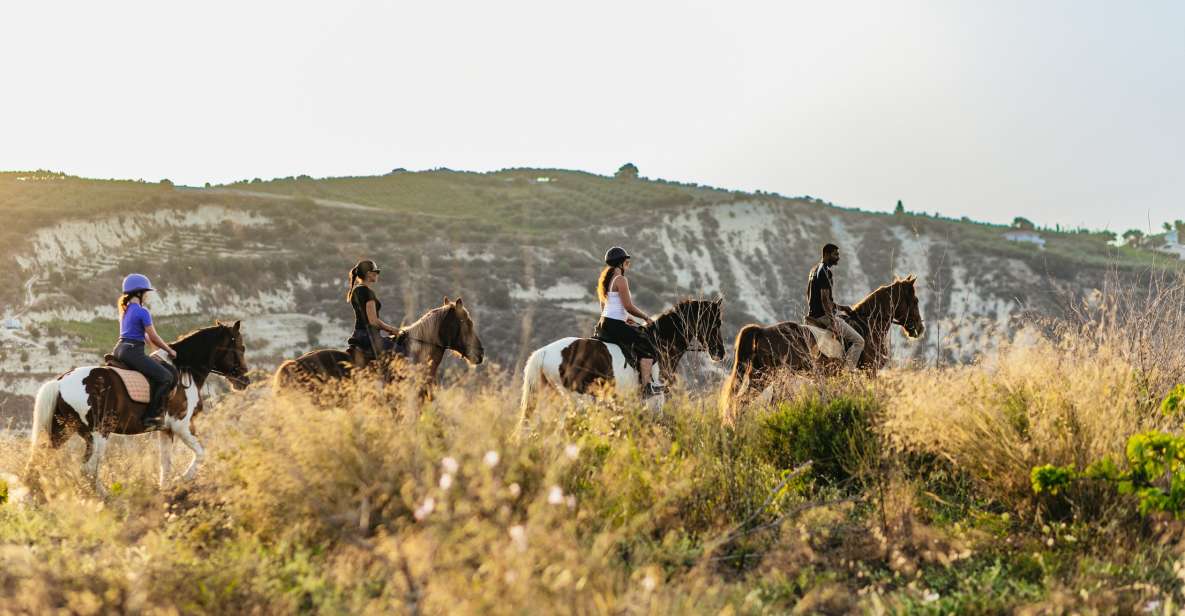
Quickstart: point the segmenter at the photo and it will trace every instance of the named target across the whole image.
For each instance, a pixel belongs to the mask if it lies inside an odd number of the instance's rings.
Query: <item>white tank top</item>
[[[609,318],[619,320],[625,322],[628,316],[621,299],[620,294],[616,291],[611,290],[607,293],[607,297],[601,315],[604,318]],[[612,289],[613,285],[619,277],[615,277],[610,284],[610,289]]]

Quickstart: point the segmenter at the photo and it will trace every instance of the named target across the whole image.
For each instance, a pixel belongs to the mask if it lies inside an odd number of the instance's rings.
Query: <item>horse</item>
[[[110,433],[133,435],[147,432],[141,421],[148,404],[133,400],[123,380],[112,366],[89,366],[74,369],[41,386],[35,398],[31,444],[32,448],[27,470],[35,470],[41,435],[48,434],[50,447],[56,449],[76,433],[86,442],[83,470],[85,476],[94,482],[95,490],[102,495],[105,491],[99,479],[99,470]],[[248,386],[245,349],[240,330],[240,321],[230,324],[219,323],[185,334],[170,344],[177,354],[172,363],[178,374],[178,385],[165,401],[164,426],[157,432],[160,455],[160,487],[167,487],[171,472],[171,455],[174,435],[192,450],[193,457],[183,476],[186,481],[194,478],[205,451],[194,435],[192,420],[202,409],[201,389],[210,374],[218,374],[226,378],[236,391]],[[164,351],[157,351],[153,356],[162,357]]]
[[[748,390],[763,391],[781,369],[788,369],[793,372],[814,372],[837,373],[843,369],[842,359],[832,359],[822,355],[815,333],[799,323],[787,321],[768,326],[750,324],[741,328],[735,340],[734,365],[722,388],[720,406],[723,421],[728,425],[733,422],[735,406]],[[888,335],[891,325],[900,325],[908,338],[916,338],[922,335],[924,327],[915,290],[916,276],[896,277],[892,283],[878,288],[848,310],[850,323],[865,339],[865,346],[858,363],[859,368],[873,375],[887,363],[889,356]],[[832,337],[828,342],[835,344],[836,340]]]
[[[639,370],[628,365],[618,345],[589,338],[565,337],[536,350],[529,356],[524,368],[521,404],[521,424],[527,420],[536,394],[545,385],[585,395],[593,394],[611,384],[619,395],[627,395],[640,389],[641,385]],[[687,299],[662,312],[641,330],[655,342],[659,357],[652,368],[671,381],[683,356],[690,351],[707,350],[713,362],[723,360],[725,350],[721,335],[722,299],[708,300]],[[699,344],[701,348],[692,348],[692,342]]]
[[[424,382],[419,392],[420,401],[430,399],[440,364],[446,351],[454,351],[473,365],[482,364],[484,357],[484,349],[474,322],[461,297],[452,302],[446,295],[442,306],[429,310],[414,323],[402,329],[397,340],[406,343],[406,363],[423,369]],[[277,395],[296,390],[319,395],[327,385],[351,378],[358,370],[350,353],[334,349],[322,349],[308,352],[295,359],[285,361],[278,367],[273,380],[273,392]],[[392,371],[395,358],[388,352],[377,365],[381,374],[387,381],[404,375]]]

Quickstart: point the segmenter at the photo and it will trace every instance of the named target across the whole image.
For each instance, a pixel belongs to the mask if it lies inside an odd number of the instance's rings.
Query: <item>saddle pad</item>
[[[118,368],[108,366],[107,368],[117,373],[121,378],[124,384],[130,399],[135,402],[142,403],[148,403],[150,398],[150,388],[149,383],[145,376],[137,371]]]
[[[828,330],[807,324],[802,324],[802,326],[811,332],[815,336],[816,345],[821,354],[832,359],[844,359],[844,347],[834,333]]]

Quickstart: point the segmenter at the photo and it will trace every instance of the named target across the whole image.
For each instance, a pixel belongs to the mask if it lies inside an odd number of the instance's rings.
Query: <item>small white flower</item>
[[[548,499],[548,503],[552,505],[559,505],[564,503],[564,495],[562,489],[558,486],[554,485],[549,489]]]
[[[517,482],[511,484],[508,489],[512,497],[516,498],[520,496],[521,492],[521,486]]]
[[[643,588],[646,592],[650,592],[654,590],[657,584],[657,582],[653,576],[648,574],[642,579],[641,584]]]
[[[500,454],[495,450],[488,450],[483,459],[484,464],[488,467],[494,468],[499,463],[500,459]]]
[[[940,597],[939,593],[929,590],[928,590],[922,595],[923,602],[927,603],[931,603],[937,601]]]
[[[453,475],[445,473],[440,478],[439,485],[440,489],[445,490],[449,489],[453,483]]]
[[[527,548],[527,539],[525,529],[522,525],[516,525],[511,527],[508,531],[514,545],[519,552],[525,552]]]
[[[442,467],[446,474],[455,474],[459,469],[459,465],[455,458],[451,457],[445,457],[441,462]]]
[[[417,521],[421,521],[434,511],[435,505],[434,498],[428,496],[418,508],[414,512],[414,516]]]
[[[576,460],[578,458],[580,451],[579,445],[575,444],[569,444],[565,447],[564,452],[565,456],[572,460]]]

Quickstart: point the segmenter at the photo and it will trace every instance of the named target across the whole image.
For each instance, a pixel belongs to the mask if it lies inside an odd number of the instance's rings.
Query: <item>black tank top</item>
[[[350,303],[353,309],[355,316],[355,330],[365,330],[368,326],[369,322],[366,313],[366,305],[368,301],[375,301],[376,317],[381,310],[382,304],[375,294],[372,289],[364,285],[357,285],[351,290],[350,297]]]

